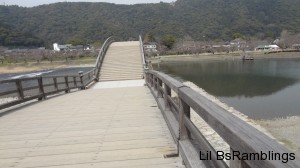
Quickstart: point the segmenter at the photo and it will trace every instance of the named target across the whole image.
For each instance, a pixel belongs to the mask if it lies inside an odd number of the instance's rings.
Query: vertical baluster
[[[157,78],[154,74],[154,79],[153,77],[154,81],[153,80],[154,83],[154,88],[157,92],[158,85],[157,84]]]
[[[22,85],[22,81],[20,80],[16,80],[16,85],[19,96],[19,98],[24,99],[24,93]]]
[[[157,79],[157,88],[158,92],[157,96],[158,98],[162,98],[163,97],[163,93],[161,92],[162,88],[162,80],[158,78]]]
[[[81,89],[83,90],[85,88],[83,80],[83,75],[80,75]]]
[[[64,92],[69,93],[70,91],[68,80],[68,77],[64,77],[65,81],[66,89],[66,91]]]
[[[180,102],[179,106],[180,104],[179,120],[179,140],[189,139],[190,137],[190,133],[186,127],[184,123],[184,116],[186,116],[190,118],[190,108],[188,104],[186,104],[179,96]]]
[[[169,110],[170,109],[170,105],[168,99],[168,97],[171,97],[171,88],[167,85],[164,83],[164,96],[165,110]]]
[[[73,77],[74,87],[78,88],[77,87],[77,84],[76,77]]]
[[[153,74],[150,74],[150,86],[153,87]]]
[[[55,90],[58,91],[58,89],[57,78],[55,77],[53,78],[54,86]]]
[[[43,96],[38,99],[39,100],[47,99],[46,98],[45,91],[44,90],[43,81],[42,77],[39,77],[38,79],[39,91],[42,95]]]

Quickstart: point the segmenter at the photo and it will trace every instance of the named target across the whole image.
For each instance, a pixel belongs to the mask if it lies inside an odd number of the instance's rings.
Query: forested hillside
[[[96,41],[101,41],[112,35],[116,36],[120,39],[125,40],[137,38],[139,34],[143,34],[152,33],[157,39],[163,35],[170,34],[179,38],[187,35],[196,40],[231,40],[234,34],[239,34],[243,36],[264,38],[269,37],[274,38],[280,35],[281,30],[286,30],[296,33],[300,33],[300,0],[178,0],[173,4],[166,3],[150,4],[126,5],[118,5],[106,3],[74,3],[68,2],[46,5],[30,8],[26,8],[15,6],[0,6],[0,45],[13,46],[21,45],[26,46],[34,45],[39,46],[44,44],[49,46],[54,42],[64,43],[70,41],[76,41],[79,43],[92,43]]]

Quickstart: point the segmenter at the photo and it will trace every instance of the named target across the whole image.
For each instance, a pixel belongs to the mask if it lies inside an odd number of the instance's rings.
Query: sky
[[[128,4],[147,3],[159,3],[160,1],[165,2],[171,2],[176,0],[0,0],[0,5],[16,5],[25,7],[29,7],[38,6],[38,5],[54,3],[59,2],[106,2],[120,4]]]

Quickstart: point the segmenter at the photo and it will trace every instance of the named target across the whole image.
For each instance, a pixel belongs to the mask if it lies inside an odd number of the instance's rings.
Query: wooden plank
[[[4,80],[0,80],[0,84],[7,83],[15,83],[17,81],[22,81],[35,80],[39,78],[40,77],[31,77],[29,78],[24,78],[12,79]]]
[[[165,109],[164,106],[164,99],[160,98],[157,98],[156,94],[153,88],[149,87],[149,90],[150,88],[152,94],[156,99],[159,109],[160,109],[167,124],[173,139],[176,144],[178,144],[179,134],[179,125],[177,120],[173,113],[169,109]]]
[[[49,83],[51,84],[43,84],[44,89],[46,87],[56,86],[53,84],[55,83]]]
[[[190,109],[189,105],[184,102],[184,101],[180,99],[180,103],[179,120],[179,140],[191,139],[190,138],[190,133],[188,129],[186,127],[184,123],[185,119],[184,121],[185,116],[186,118],[190,118]]]
[[[54,87],[57,91],[58,90],[58,86],[57,79],[56,77],[53,77]]]
[[[165,110],[166,110],[170,109],[170,105],[168,99],[171,95],[171,88],[169,87],[165,84],[164,85],[164,94],[163,98],[164,96]]]
[[[39,89],[39,86],[31,86],[33,87],[29,87],[23,88],[23,91],[26,91],[35,89]]]
[[[73,77],[74,86],[77,87],[76,77]]]
[[[217,160],[217,153],[215,150],[207,140],[201,133],[198,129],[191,121],[186,115],[184,118],[184,123],[187,128],[191,134],[196,140],[197,143],[200,144],[200,148],[199,151],[202,151],[205,155],[207,151],[208,152],[211,152],[211,158],[208,158],[206,157],[207,160],[203,162],[209,162],[213,163],[211,165],[215,167],[221,168],[225,168],[228,167],[224,161],[222,160]]]
[[[148,72],[151,73],[155,75],[161,79],[163,83],[164,83],[170,87],[174,92],[178,93],[178,88],[186,86],[182,84],[182,83],[171,77],[167,75],[157,71],[152,71]]]
[[[65,81],[66,93],[69,93],[70,91],[68,79],[68,77],[64,77]]]
[[[20,80],[16,80],[16,85],[19,96],[21,99],[24,99],[24,93],[22,85],[22,81]]]
[[[170,104],[175,110],[175,112],[179,114],[180,109],[178,104],[176,104],[174,100],[169,96],[167,97],[169,104],[170,102]]]
[[[41,77],[39,78],[38,79],[39,90],[40,94],[44,95],[43,96],[42,99],[46,99],[46,97],[43,84],[43,78]]]
[[[196,150],[190,141],[191,140],[181,140],[183,141],[179,141],[179,151],[181,156],[185,162],[184,162],[186,167],[189,168],[199,168],[206,167],[206,166],[203,161],[202,162],[199,158],[199,151]]]
[[[11,90],[9,91],[2,92],[1,91],[0,96],[3,96],[11,94],[18,93],[18,91],[16,90]]]

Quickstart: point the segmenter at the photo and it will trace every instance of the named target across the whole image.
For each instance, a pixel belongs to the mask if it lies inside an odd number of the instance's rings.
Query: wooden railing
[[[46,99],[47,96],[63,92],[69,93],[73,89],[85,89],[87,85],[89,85],[95,78],[94,70],[91,70],[83,74],[71,76],[70,75],[60,76],[42,76],[27,78],[23,78],[3,80],[0,81],[0,99],[7,99],[7,102],[0,104],[0,110],[15,105],[36,99],[41,100]]]
[[[143,68],[146,69],[147,67],[144,54],[143,42],[142,41],[141,34],[139,37],[140,46],[141,54]]]
[[[97,58],[94,70],[96,75],[96,80],[99,81],[100,73],[102,65],[106,52],[110,45],[114,40],[113,41],[113,37],[109,37],[103,44],[101,48],[97,57]]]
[[[109,46],[113,41],[113,37],[109,37],[104,43],[101,48],[98,55],[95,66],[93,69],[83,74],[76,75],[70,76],[71,75],[59,76],[41,76],[29,78],[24,78],[4,80],[0,80],[0,99],[5,99],[5,102],[0,103],[0,110],[12,106],[32,100],[37,99],[39,100],[46,99],[47,96],[63,92],[69,93],[73,89],[85,89],[88,85],[94,81],[98,81],[101,68],[106,52]]]
[[[190,113],[192,108],[211,128],[215,130],[230,147],[231,157],[234,151],[236,155],[238,152],[248,154],[259,154],[266,153],[268,157],[271,153],[278,153],[282,157],[286,153],[296,156],[274,140],[264,134],[240,119],[185,85],[167,75],[157,71],[148,71],[146,74],[146,81],[153,94],[156,99],[175,141],[178,145],[179,153],[187,167],[197,168],[202,167],[216,167],[220,168],[225,167],[238,168],[251,167],[255,168],[259,167],[268,168],[294,168],[300,166],[299,159],[288,156],[288,160],[285,164],[284,158],[276,159],[269,158],[265,160],[238,159],[236,156],[235,161],[231,159],[229,165],[225,164],[221,157],[217,157],[217,152],[207,140],[191,120]],[[200,151],[205,154],[208,152],[207,156],[202,156],[200,161]],[[172,98],[172,93],[176,94],[176,99]]]

